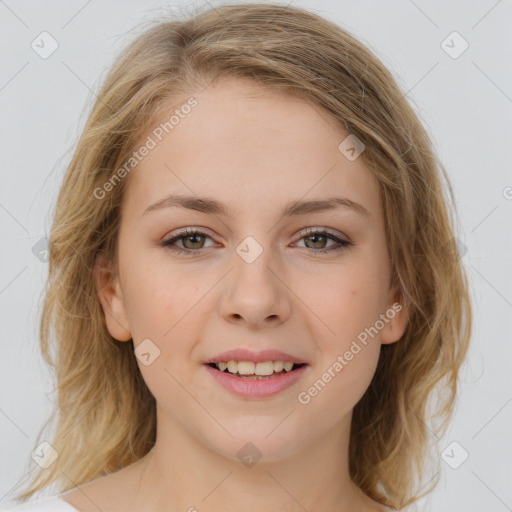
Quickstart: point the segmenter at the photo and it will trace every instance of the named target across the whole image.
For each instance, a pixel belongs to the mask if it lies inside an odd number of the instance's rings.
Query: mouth
[[[257,352],[244,348],[235,348],[221,353],[203,362],[203,366],[214,382],[233,394],[246,400],[253,399],[264,399],[272,397],[295,385],[309,373],[310,363],[298,356],[275,349],[267,349]]]
[[[295,363],[287,361],[266,361],[257,363],[249,361],[239,361],[232,360],[228,361],[223,361],[207,363],[208,366],[222,373],[226,374],[246,380],[269,380],[296,371],[302,367],[307,366],[307,363]]]
[[[257,362],[229,360],[230,361],[206,362],[203,366],[214,382],[229,392],[245,400],[260,399],[267,399],[274,396],[295,385],[301,380],[306,378],[310,364],[279,361],[263,361]]]

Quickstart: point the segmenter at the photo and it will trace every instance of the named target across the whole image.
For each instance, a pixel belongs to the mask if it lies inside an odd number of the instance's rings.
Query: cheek
[[[317,334],[317,338],[322,341],[322,352],[331,354],[347,349],[353,339],[375,324],[383,310],[385,297],[383,284],[386,278],[373,262],[366,260],[357,263],[354,258],[350,263],[330,270],[328,275],[323,278],[307,279],[299,283],[296,288],[298,297],[305,297],[304,303],[308,306],[304,313],[311,319],[311,329]]]
[[[324,416],[327,423],[334,424],[342,416],[351,410],[364,394],[374,375],[380,353],[380,334],[374,327],[381,313],[383,304],[382,283],[385,278],[375,264],[368,261],[357,264],[344,266],[331,273],[324,286],[310,287],[307,303],[317,315],[309,314],[311,331],[320,356],[318,363],[310,379],[301,390],[302,394],[298,396],[298,402],[308,409],[308,417],[314,417],[316,412]],[[305,289],[298,293],[306,293]]]
[[[305,388],[300,390],[297,400],[302,410],[302,417],[306,421],[311,421],[311,428],[314,428],[320,417],[324,429],[328,430],[338,424],[342,418],[350,414],[353,409],[360,400],[368,388],[373,377],[378,359],[378,350],[368,350],[357,355],[350,361],[337,367],[333,363],[326,366],[323,372],[311,379]]]
[[[146,273],[132,274],[130,280],[130,309],[129,314],[134,342],[136,346],[144,340],[149,338],[158,348],[158,357],[149,368],[139,364],[144,379],[155,396],[164,400],[178,401],[182,399],[183,391],[176,382],[187,383],[191,379],[190,364],[195,361],[193,353],[195,343],[200,336],[198,329],[205,324],[212,313],[212,294],[208,294],[216,282],[213,275],[205,276],[204,273],[184,271],[174,264],[172,268],[155,266]]]
[[[198,272],[193,273],[183,270],[179,265],[163,264],[162,258],[151,258],[143,253],[139,264],[136,263],[135,253],[127,264],[125,272],[125,287],[127,291],[127,303],[135,339],[154,336],[160,339],[166,339],[172,335],[174,331],[178,330],[187,324],[187,317],[193,316],[196,311],[195,307],[201,300],[214,283],[209,283],[211,278],[200,277]]]
[[[297,400],[306,417],[314,423],[316,418],[322,418],[322,423],[326,429],[332,427],[348,414],[360,400],[370,385],[376,369],[380,353],[380,344],[373,341],[365,344],[356,339],[349,336],[347,338],[339,339],[337,343],[324,348],[321,362],[316,367],[309,380],[305,381],[297,396]]]
[[[176,266],[172,273],[163,269],[159,271],[155,268],[143,275],[133,274],[131,280],[131,298],[129,314],[131,318],[133,339],[136,346],[148,338],[158,349],[154,349],[158,355],[150,365],[146,366],[139,360],[138,364],[144,380],[155,398],[167,408],[166,404],[174,404],[173,407],[185,409],[191,400],[181,385],[187,385],[190,378],[190,359],[197,333],[198,317],[202,310],[201,299],[207,291],[196,284],[191,277],[179,273]]]

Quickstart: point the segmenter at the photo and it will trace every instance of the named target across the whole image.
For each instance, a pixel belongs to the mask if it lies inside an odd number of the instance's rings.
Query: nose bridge
[[[224,316],[243,318],[249,323],[256,324],[270,317],[284,319],[289,313],[289,306],[285,287],[278,276],[279,261],[272,253],[270,247],[263,239],[269,240],[269,237],[258,236],[262,243],[253,236],[247,236],[235,249],[232,261],[234,268],[228,283],[228,289],[223,301],[222,312]]]
[[[264,241],[261,235],[257,237],[261,242],[258,241],[255,236],[248,236],[235,248],[236,256],[234,256],[235,274],[234,278],[235,284],[240,284],[247,287],[250,286],[262,299],[265,294],[278,293],[278,283],[275,274],[271,269],[273,265],[278,265],[269,245],[266,241],[270,237],[266,237]]]

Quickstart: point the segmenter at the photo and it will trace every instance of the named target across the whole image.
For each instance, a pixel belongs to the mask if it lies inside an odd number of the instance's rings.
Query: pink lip
[[[236,395],[245,398],[260,398],[269,397],[275,395],[294,384],[302,377],[309,367],[308,363],[293,371],[287,372],[275,377],[271,377],[267,379],[246,379],[226,373],[205,364],[204,367],[219,384]],[[264,359],[268,361],[273,359]],[[279,358],[275,360],[283,360]]]
[[[271,349],[255,352],[245,349],[240,348],[238,349],[230,350],[222,353],[206,361],[205,364],[216,363],[223,361],[227,362],[231,360],[240,361],[250,361],[254,362],[277,361],[292,362],[296,364],[308,363],[304,360],[278,350]]]

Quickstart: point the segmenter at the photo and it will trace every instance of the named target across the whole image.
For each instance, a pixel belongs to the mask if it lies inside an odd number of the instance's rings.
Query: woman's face
[[[378,184],[354,151],[346,134],[327,113],[293,97],[264,91],[251,83],[234,79],[224,80],[194,96],[198,105],[181,111],[178,122],[160,141],[152,132],[147,134],[157,143],[130,174],[127,190],[123,199],[118,249],[120,274],[108,283],[100,279],[100,294],[110,334],[122,342],[133,338],[142,375],[157,401],[159,425],[173,424],[221,455],[239,460],[241,446],[250,441],[267,461],[278,460],[311,447],[328,433],[349,426],[352,410],[370,384],[379,356],[380,344],[398,341],[405,328],[405,309],[397,313],[399,296],[389,289],[390,269]],[[301,369],[263,379],[230,376],[207,365],[206,361],[232,358],[244,361],[237,370],[262,373],[272,371],[272,364],[253,365],[249,363],[287,359],[308,363]],[[222,352],[245,349],[251,354],[218,357]],[[155,128],[173,115],[176,105],[153,124]],[[259,351],[278,350],[288,355],[268,354],[258,358]],[[178,203],[170,197],[187,196],[191,200]],[[196,230],[201,234],[185,235],[185,228]],[[181,234],[170,246],[164,243]],[[335,238],[351,243],[342,246]]]

